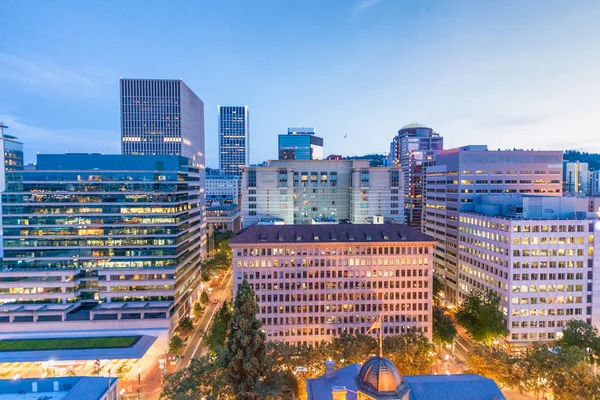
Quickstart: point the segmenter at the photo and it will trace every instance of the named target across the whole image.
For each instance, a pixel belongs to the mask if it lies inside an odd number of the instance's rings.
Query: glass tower
[[[219,155],[219,168],[227,175],[232,175],[241,176],[243,167],[248,165],[249,161],[249,114],[247,106],[218,106]]]
[[[315,136],[314,128],[288,128],[288,134],[280,134],[278,140],[278,156],[279,160],[322,160],[324,155],[323,150],[323,138]]]

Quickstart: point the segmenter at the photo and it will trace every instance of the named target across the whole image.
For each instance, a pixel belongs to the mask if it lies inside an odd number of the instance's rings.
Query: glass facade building
[[[249,161],[249,114],[247,106],[218,106],[219,155],[219,168],[227,175],[232,175],[241,176],[243,167],[248,165]]]
[[[31,170],[7,172],[8,185],[2,196],[2,222],[4,254],[0,276],[0,304],[74,304],[91,311],[100,303],[145,302],[146,318],[157,317],[172,318],[176,321],[188,312],[198,278],[204,252],[202,206],[200,190],[200,171],[188,157],[162,155],[148,156],[84,154],[38,155],[36,168]],[[151,313],[154,303],[168,309],[155,315]]]
[[[280,134],[278,140],[278,156],[279,160],[321,160],[324,158],[323,147],[323,138],[315,136],[314,128],[288,128],[288,134]]]

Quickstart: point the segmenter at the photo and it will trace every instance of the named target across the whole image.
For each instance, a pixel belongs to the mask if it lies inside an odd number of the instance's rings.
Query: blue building
[[[314,128],[288,128],[288,134],[280,134],[278,140],[278,160],[321,160],[324,158],[323,147],[323,140],[321,137],[315,136]]]
[[[249,138],[249,114],[247,106],[218,106],[219,155],[219,168],[227,175],[233,175],[241,177],[243,167],[248,165],[249,161],[249,151],[250,147]]]
[[[507,400],[498,386],[493,380],[474,374],[450,375],[433,375],[401,376],[393,363],[387,358],[374,356],[364,364],[352,364],[337,370],[333,369],[336,364],[332,361],[325,362],[326,370],[325,375],[312,379],[307,379],[306,384],[308,400],[446,400]]]
[[[114,377],[85,377],[34,378],[11,380],[0,380],[0,399],[5,400],[21,399],[22,400],[32,399],[55,400],[118,400],[118,379]]]

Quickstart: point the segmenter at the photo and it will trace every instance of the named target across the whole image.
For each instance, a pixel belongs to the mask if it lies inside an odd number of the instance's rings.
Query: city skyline
[[[4,45],[0,53],[0,119],[10,128],[7,132],[25,143],[25,163],[32,162],[37,151],[56,153],[90,151],[119,153],[119,77],[160,78],[183,78],[206,104],[207,166],[217,166],[217,104],[246,104],[253,110],[252,130],[255,143],[266,143],[252,148],[250,163],[277,158],[276,141],[281,126],[309,124],[319,131],[330,146],[328,151],[338,154],[386,153],[390,139],[402,125],[420,120],[447,138],[446,148],[469,144],[486,144],[491,148],[577,149],[600,152],[600,143],[591,127],[600,122],[594,111],[600,104],[598,81],[594,71],[600,52],[594,42],[599,28],[593,22],[600,12],[598,2],[564,3],[547,1],[542,9],[534,3],[470,4],[463,2],[403,3],[367,0],[334,4],[305,3],[292,5],[270,2],[254,5],[241,3],[199,5],[185,2],[165,11],[158,2],[129,2],[122,7],[100,7],[98,3],[40,2],[36,8],[17,2],[3,2],[0,13],[12,16],[4,22],[0,40]],[[160,14],[181,22],[173,30],[154,30],[128,20],[134,11],[147,21]],[[156,59],[154,47],[170,48],[179,58],[176,63]],[[144,32],[148,40],[138,43],[138,33]],[[193,49],[187,37],[199,38]],[[237,45],[240,34],[244,36],[243,48]],[[296,29],[302,23],[311,29]],[[214,45],[217,35],[223,45]],[[311,63],[297,62],[309,58]]]

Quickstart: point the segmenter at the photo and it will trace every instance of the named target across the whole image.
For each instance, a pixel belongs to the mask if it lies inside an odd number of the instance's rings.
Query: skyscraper
[[[430,128],[418,123],[414,123],[402,127],[390,145],[390,153],[388,161],[389,166],[401,167],[404,180],[404,204],[405,220],[407,224],[414,228],[421,229],[423,200],[425,180],[425,173],[426,167],[433,164],[435,152],[443,149],[443,138]]]
[[[588,167],[588,163],[576,161],[571,162],[563,161],[563,192],[566,193],[588,195],[590,194],[590,173]]]
[[[204,115],[204,102],[181,80],[153,79],[120,79],[122,154],[171,155],[181,155],[190,158],[195,166],[204,171],[205,160]]]
[[[249,114],[247,106],[218,106],[219,153],[219,164],[220,168],[227,175],[232,175],[241,176],[243,167],[248,165],[249,161]]]
[[[278,156],[279,160],[321,160],[324,158],[323,147],[323,140],[321,137],[315,136],[314,128],[288,128],[288,134],[280,134],[278,140]]]

